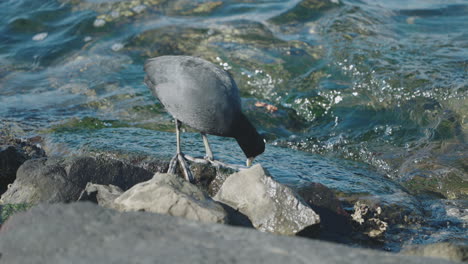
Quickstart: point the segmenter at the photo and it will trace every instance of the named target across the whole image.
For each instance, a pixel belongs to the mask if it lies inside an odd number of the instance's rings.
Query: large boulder
[[[222,206],[214,201],[196,186],[176,175],[156,173],[151,180],[137,184],[114,200],[114,208],[123,211],[146,211],[183,217],[188,219],[205,222],[222,223],[226,223],[228,218],[226,213]]]
[[[124,190],[128,189],[136,183],[151,179],[153,173],[141,168],[123,163],[121,161],[91,157],[69,157],[65,158],[53,157],[28,160],[17,170],[17,178],[8,190],[2,195],[1,200],[5,203],[13,203],[11,204],[26,203],[33,204],[41,202],[67,202],[76,201],[89,182],[100,184],[110,184],[115,185]]]
[[[319,215],[314,212],[311,208],[288,187],[281,184],[276,181],[265,172],[266,171],[258,164],[251,168],[233,174],[227,178],[214,198],[216,200],[226,204],[238,210],[249,218],[257,229],[283,235],[294,235],[320,222]]]
[[[444,264],[453,262],[443,260],[420,257],[405,256],[378,251],[358,249],[321,241],[295,237],[278,236],[261,232],[251,229],[226,226],[211,223],[207,224],[170,216],[143,212],[128,212],[124,213],[104,208],[88,203],[73,203],[68,205],[60,204],[45,204],[12,216],[4,225],[0,231],[0,262],[12,264],[27,263],[73,263],[77,264],[86,263],[206,263],[290,263],[358,264],[367,263]]]

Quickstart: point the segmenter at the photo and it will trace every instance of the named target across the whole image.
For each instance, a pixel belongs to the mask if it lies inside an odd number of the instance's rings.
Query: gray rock
[[[24,163],[17,171],[17,178],[9,189],[3,194],[1,199],[5,203],[10,203],[14,204],[23,203],[29,203],[33,204],[41,202],[67,202],[76,201],[89,182],[100,184],[110,184],[115,185],[124,190],[128,189],[136,183],[151,179],[153,173],[138,167],[126,164],[120,161],[90,157],[73,157],[61,158],[55,157],[53,158],[44,158],[29,160]]]
[[[104,159],[118,160],[126,164],[127,164],[142,168],[153,173],[163,173],[167,172],[169,165],[170,157],[156,157],[131,153],[111,152],[107,151],[105,152],[96,152],[90,153],[92,156]],[[235,171],[231,169],[214,167],[210,164],[206,164],[194,163],[189,161],[191,171],[194,177],[194,184],[196,185],[211,196],[215,195],[226,178]],[[182,171],[178,170],[177,173],[180,177],[184,177]]]
[[[146,211],[183,217],[188,219],[205,222],[220,223],[227,223],[227,214],[221,205],[214,201],[197,187],[182,178],[175,175],[156,173],[151,180],[137,184],[114,200],[114,208],[123,211]]]
[[[114,208],[114,200],[122,194],[123,190],[117,186],[111,185],[102,185],[98,184],[88,183],[84,191],[83,191],[77,201],[90,201],[98,204],[105,207],[110,208]]]
[[[261,166],[257,164],[251,168],[231,175],[227,178],[214,198],[216,200],[224,203],[238,210],[249,218],[257,229],[283,235],[294,235],[307,228],[320,222],[319,216],[309,207],[289,188],[277,182],[269,176]]]
[[[287,263],[291,264],[300,263],[345,263],[359,264],[366,263],[442,264],[453,263],[445,260],[400,255],[377,251],[358,249],[321,241],[295,237],[280,236],[259,232],[253,229],[239,228],[215,224],[206,224],[175,217],[145,212],[130,212],[124,213],[87,203],[73,203],[71,204],[47,204],[38,206],[26,212],[14,214],[0,230],[0,262],[12,264],[23,263],[46,263],[50,264],[61,263],[111,263],[115,264],[126,263],[261,263]]]
[[[406,255],[419,256],[430,257],[444,259],[452,261],[467,262],[468,260],[468,245],[459,245],[452,243],[435,243],[437,244],[421,245],[415,246],[411,246],[402,250],[402,253]]]

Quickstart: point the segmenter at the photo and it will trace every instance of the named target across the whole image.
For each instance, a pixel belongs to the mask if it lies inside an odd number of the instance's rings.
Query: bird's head
[[[265,141],[259,134],[261,141],[261,142],[258,141],[256,142],[251,145],[253,149],[251,153],[256,153],[251,155],[253,156],[250,156],[249,157],[246,153],[247,158],[246,162],[246,166],[249,167],[252,165],[256,157],[264,152],[265,148]],[[255,155],[254,157],[253,155]]]
[[[235,137],[239,145],[243,151],[247,158],[246,163],[247,166],[250,167],[257,156],[261,154],[265,151],[265,141],[261,135],[257,131],[247,118],[243,114],[241,120],[238,124]]]

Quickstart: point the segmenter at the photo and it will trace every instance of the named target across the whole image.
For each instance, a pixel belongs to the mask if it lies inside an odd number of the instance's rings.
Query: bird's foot
[[[220,161],[212,159],[206,158],[206,157],[202,159],[203,158],[198,158],[192,157],[188,155],[185,155],[185,158],[195,163],[203,164],[207,164],[209,163],[216,167],[226,168],[231,169],[238,171],[242,170],[247,169],[247,167],[239,165],[230,164],[224,163]]]
[[[182,153],[178,153],[171,159],[167,173],[174,174],[176,174],[177,166],[179,164],[186,180],[192,183],[194,182],[194,178],[189,165],[187,162],[186,156]]]
[[[209,162],[213,161],[214,159],[214,157],[212,156],[206,155],[202,158],[205,160]]]

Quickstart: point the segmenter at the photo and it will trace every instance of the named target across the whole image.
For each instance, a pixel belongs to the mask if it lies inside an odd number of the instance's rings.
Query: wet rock
[[[88,183],[85,189],[82,193],[78,199],[78,201],[90,201],[98,204],[101,206],[109,208],[114,208],[114,200],[123,194],[123,190],[116,186],[112,185],[102,185],[98,184]]]
[[[231,169],[215,167],[209,164],[193,163],[189,161],[190,168],[194,177],[194,184],[203,190],[210,196],[214,196],[218,191],[225,179],[235,171]],[[132,153],[111,152],[105,151],[107,152],[94,152],[89,154],[94,157],[106,159],[118,160],[129,165],[136,166],[154,173],[163,173],[167,172],[169,164],[169,157],[153,157],[145,155],[140,155]],[[176,174],[183,178],[185,178],[179,168]]]
[[[411,191],[414,195],[430,195],[441,198],[452,199],[468,199],[468,174],[455,168],[448,167],[425,160],[427,161],[419,164],[418,168],[413,168],[411,172],[411,178],[405,180],[402,184]]]
[[[290,188],[280,184],[271,178],[260,165],[256,165],[251,168],[231,175],[226,180],[219,191],[213,199],[225,203],[249,217],[255,227],[262,231],[266,231],[278,234],[290,235],[294,235],[303,230],[319,223],[320,219],[318,215],[299,198],[294,193]]]
[[[332,190],[325,186],[319,183],[310,183],[299,188],[296,191],[301,198],[316,212],[320,215],[320,239],[344,242],[343,239],[352,232],[352,227],[349,214],[344,210],[340,201]]]
[[[46,156],[44,150],[34,143],[32,142],[34,139],[29,140],[25,140],[8,137],[7,136],[3,137],[0,136],[0,195],[6,191],[9,184],[13,183],[16,177],[16,173],[19,167],[27,160],[33,158],[37,158]]]
[[[206,46],[206,41],[209,36],[208,33],[209,30],[204,28],[192,28],[173,26],[168,26],[143,32],[130,40],[126,47],[126,49],[132,52],[137,52],[141,56],[148,57],[153,57],[165,55],[176,55],[195,54],[199,56],[203,54],[203,58],[211,57],[204,54],[206,52],[198,51],[201,46]]]
[[[38,137],[29,138],[25,139],[6,136],[5,137],[1,136],[1,130],[0,132],[0,146],[12,146],[20,153],[25,156],[26,159],[31,159],[38,158],[46,156],[45,150],[41,148],[42,138]]]
[[[31,207],[31,205],[25,204],[0,204],[0,226],[10,217],[15,213],[25,211]]]
[[[422,245],[414,246],[410,246],[402,250],[402,254],[414,256],[419,256],[437,258],[449,260],[451,261],[466,262],[468,261],[468,245],[459,245],[452,243],[435,243],[437,244]]]
[[[18,152],[16,148],[12,146],[0,146],[0,194],[3,193],[7,190],[7,186],[12,183],[15,179],[17,170],[20,166],[26,159],[24,155]]]
[[[157,173],[151,180],[137,184],[114,200],[114,207],[121,211],[146,211],[183,217],[189,219],[203,222],[220,223],[227,223],[227,215],[222,206],[214,201],[194,185],[188,182],[182,178],[172,174],[165,174]]]
[[[412,151],[402,160],[397,160],[398,174],[402,185],[415,195],[430,195],[438,198],[455,199],[468,199],[468,177],[466,161],[468,157],[464,140],[451,139],[447,140],[427,143],[424,147],[420,147]]]
[[[18,170],[17,174],[17,178],[8,190],[2,196],[3,203],[31,203],[33,204],[41,202],[67,202],[76,201],[89,182],[101,184],[112,184],[118,186],[124,190],[128,189],[136,183],[151,179],[153,173],[138,167],[126,164],[120,161],[102,159],[90,157],[72,157],[62,158],[55,157],[51,158],[43,158],[26,161]]]
[[[86,203],[41,205],[23,213],[13,215],[0,231],[1,262],[13,264],[20,263],[128,263],[135,262],[135,255],[140,263],[307,263],[350,263],[354,264],[369,263],[443,264],[452,262],[438,259],[405,256],[377,251],[358,249],[316,240],[293,237],[278,236],[244,228],[238,228],[215,224],[207,224],[170,216],[143,212],[129,212],[123,213]]]
[[[188,15],[192,16],[199,15],[206,15],[214,11],[224,3],[221,1],[212,1],[199,3],[195,1],[185,0],[179,0],[175,1],[170,1],[168,13],[170,15]]]
[[[423,224],[425,216],[420,202],[412,196],[405,192],[396,192],[398,193],[376,196],[365,196],[353,201],[354,213],[358,210],[359,211],[358,215],[367,212],[365,218],[371,217],[375,217],[391,225],[404,225]]]
[[[370,237],[370,238],[374,238],[382,236],[386,232],[388,227],[388,223],[379,218],[382,211],[381,207],[373,208],[359,201],[354,205],[354,212],[351,216],[353,221],[356,222],[359,230]]]
[[[59,2],[71,4],[73,11],[92,10],[98,13],[97,19],[102,20],[108,22],[120,22],[118,23],[128,22],[128,19],[138,15],[144,14],[147,10],[156,11],[161,11],[161,6],[164,5],[167,0],[134,0],[130,1],[126,0],[98,1],[74,0],[59,0]]]

